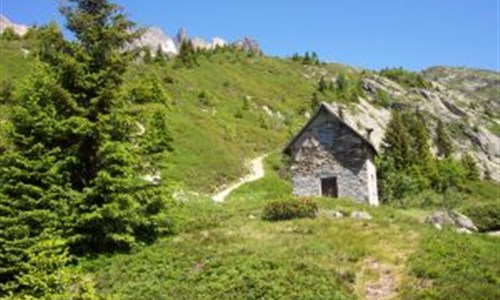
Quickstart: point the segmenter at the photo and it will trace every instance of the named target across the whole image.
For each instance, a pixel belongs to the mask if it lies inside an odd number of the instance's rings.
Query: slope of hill
[[[423,221],[427,212],[420,210],[400,210],[385,206],[375,208],[355,204],[348,200],[318,199],[321,215],[316,219],[302,219],[270,223],[261,219],[262,209],[269,200],[290,196],[291,184],[278,175],[281,165],[279,155],[273,154],[267,160],[265,178],[244,186],[231,195],[227,201],[221,204],[202,197],[188,197],[178,212],[182,219],[181,231],[178,235],[164,239],[131,255],[117,255],[84,262],[81,271],[90,274],[103,294],[116,296],[121,299],[308,299],[494,299],[500,296],[498,271],[500,244],[496,238],[483,235],[461,235],[450,230],[438,231]],[[352,211],[366,211],[373,216],[373,220],[361,220],[348,217]],[[345,217],[338,218],[332,211],[341,211]]]
[[[373,127],[373,141],[379,146],[389,117],[389,108],[418,109],[425,114],[432,132],[438,119],[443,120],[451,131],[456,148],[461,152],[471,151],[492,177],[498,176],[498,136],[491,130],[498,121],[496,93],[484,92],[482,96],[468,93],[459,82],[450,82],[424,72],[430,82],[413,83],[401,77],[361,70],[338,64],[306,64],[297,60],[259,56],[228,48],[198,56],[198,63],[191,68],[184,67],[175,60],[144,63],[139,57],[132,65],[127,75],[126,94],[129,100],[128,112],[137,116],[137,134],[148,134],[158,114],[165,115],[173,138],[174,151],[162,164],[161,177],[175,189],[173,195],[179,205],[173,209],[177,222],[178,235],[164,238],[157,243],[137,249],[132,254],[90,259],[71,271],[85,273],[95,282],[100,293],[127,299],[157,299],[163,297],[179,299],[355,299],[494,299],[499,297],[498,239],[483,234],[459,235],[450,230],[437,231],[422,222],[429,211],[417,210],[401,210],[386,206],[375,208],[361,206],[342,200],[320,199],[320,218],[268,223],[260,218],[263,207],[269,200],[290,198],[290,181],[279,175],[284,169],[279,155],[272,155],[268,160],[266,177],[236,190],[224,204],[217,204],[200,194],[209,194],[222,184],[237,178],[245,172],[243,162],[247,158],[274,151],[278,152],[289,138],[306,122],[317,101],[326,100],[343,109],[346,120],[361,131]],[[30,58],[25,55],[30,46],[26,41],[0,41],[0,81],[4,92],[10,81],[14,86],[29,78]],[[335,98],[333,93],[319,91],[319,82],[338,82],[342,79],[360,88],[359,99]],[[468,187],[470,194],[463,202],[497,202],[497,186],[485,183],[486,187]],[[5,136],[12,99],[2,94],[0,152],[10,144]],[[373,220],[334,219],[332,210],[340,210],[346,215],[356,210],[365,210],[374,216]],[[481,188],[490,191],[488,195],[479,194]],[[496,81],[499,73],[487,73]],[[481,71],[476,76],[483,80]]]
[[[467,70],[468,76],[448,75],[465,73],[462,69],[445,69],[449,74],[440,77],[439,68],[427,70],[424,74],[431,82],[425,88],[412,86],[386,78],[375,72],[358,70],[347,66],[335,64],[307,65],[287,59],[250,55],[246,53],[227,49],[206,56],[200,55],[197,67],[191,68],[178,67],[174,60],[161,64],[144,64],[139,61],[133,64],[128,76],[130,89],[146,83],[156,85],[161,93],[166,96],[164,103],[131,103],[131,111],[139,115],[146,127],[154,111],[163,110],[168,116],[170,128],[174,136],[175,151],[170,158],[168,175],[169,179],[198,192],[210,192],[223,183],[233,180],[242,174],[243,159],[281,147],[287,140],[306,120],[312,110],[313,94],[317,92],[319,79],[335,82],[340,73],[360,78],[364,95],[357,101],[341,101],[328,94],[318,93],[320,99],[347,108],[346,119],[362,132],[367,128],[374,128],[372,136],[375,145],[380,145],[389,116],[388,108],[395,106],[405,109],[418,109],[426,114],[431,133],[438,119],[442,120],[450,129],[458,154],[469,152],[476,158],[482,171],[496,180],[500,180],[500,139],[497,131],[499,124],[499,99],[494,89],[500,77],[499,73]],[[0,82],[16,82],[28,74],[29,64],[23,50],[30,44],[20,41],[0,41],[0,50],[4,58],[0,63]],[[474,76],[475,87],[480,87],[479,93],[473,93],[460,78],[471,78]],[[382,92],[388,99],[380,100]],[[457,78],[452,81],[445,78]]]

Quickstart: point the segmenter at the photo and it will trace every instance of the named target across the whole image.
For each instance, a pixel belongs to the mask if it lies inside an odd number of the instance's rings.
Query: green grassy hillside
[[[154,94],[163,94],[156,103],[142,103],[141,99],[131,99],[129,109],[131,113],[135,114],[147,130],[155,112],[162,112],[168,116],[168,124],[174,140],[174,151],[165,164],[165,177],[172,182],[200,192],[211,192],[223,183],[233,180],[243,173],[243,163],[245,159],[282,147],[290,136],[306,120],[302,113],[312,110],[309,105],[319,77],[319,68],[282,59],[267,57],[251,57],[242,52],[227,51],[206,57],[201,55],[198,59],[199,66],[193,68],[177,67],[174,61],[169,61],[163,64],[145,64],[138,61],[132,65],[127,76],[127,91],[146,85],[155,86]],[[30,62],[24,55],[21,49],[28,48],[25,42],[1,41],[0,46],[2,57],[0,65],[0,81],[4,87],[6,82],[19,83],[29,75]],[[320,68],[334,73],[348,68],[338,65],[328,65]],[[6,128],[7,106],[2,106],[2,129]],[[0,145],[7,143],[4,136]],[[313,74],[310,80],[304,77]],[[138,98],[144,95],[137,91]]]
[[[130,255],[117,255],[84,262],[80,271],[92,276],[102,293],[116,296],[120,299],[390,299],[495,299],[500,296],[499,243],[497,238],[480,235],[464,236],[447,230],[440,232],[421,221],[426,211],[416,210],[400,210],[387,207],[373,208],[354,204],[347,200],[318,199],[320,206],[320,217],[316,219],[305,219],[277,222],[262,221],[261,215],[264,205],[271,199],[290,196],[290,183],[276,173],[281,167],[278,155],[273,155],[267,160],[266,177],[259,181],[246,185],[232,194],[228,201],[220,205],[206,199],[197,197],[185,202],[177,211],[183,219],[179,235],[164,239],[152,246]],[[346,214],[355,210],[368,211],[374,218],[370,221],[347,218],[335,219],[327,216],[331,209],[341,210]]]
[[[176,190],[184,190],[172,211],[178,234],[163,238],[154,244],[134,249],[133,253],[86,258],[77,266],[70,267],[72,273],[80,273],[96,284],[99,293],[124,299],[500,299],[500,244],[497,237],[491,237],[484,234],[460,235],[449,229],[438,231],[423,221],[433,208],[403,210],[388,206],[376,208],[354,204],[349,200],[318,199],[320,214],[319,218],[272,222],[261,219],[263,208],[271,200],[291,198],[291,182],[282,175],[283,166],[279,150],[307,119],[306,114],[312,110],[312,96],[322,75],[335,76],[341,73],[359,72],[345,66],[334,64],[314,66],[286,59],[261,56],[257,57],[229,50],[198,57],[198,66],[191,68],[179,67],[175,61],[145,64],[138,58],[128,70],[125,92],[129,100],[128,112],[135,115],[146,131],[151,130],[158,114],[166,115],[174,150],[161,165],[163,178]],[[0,42],[0,82],[10,81],[16,85],[28,78],[31,59],[24,57],[22,48],[30,49],[26,42]],[[223,184],[233,180],[245,173],[244,161],[263,153],[273,153],[266,162],[266,176],[235,191],[224,204],[214,203],[206,196]],[[471,203],[489,204],[498,202],[498,185],[486,181],[467,186],[468,195],[456,195],[456,205],[465,209]],[[11,98],[0,104],[0,149],[10,146],[6,136]],[[327,214],[335,209],[348,214],[355,210],[368,211],[374,220],[358,220],[347,217],[336,220]]]

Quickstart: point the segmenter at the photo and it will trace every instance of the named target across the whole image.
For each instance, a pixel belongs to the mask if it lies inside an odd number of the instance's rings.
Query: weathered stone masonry
[[[294,194],[301,196],[319,196],[323,194],[322,182],[332,177],[336,185],[335,190],[337,197],[350,197],[360,202],[364,202],[374,205],[378,205],[378,200],[376,180],[376,169],[373,161],[377,151],[370,142],[339,118],[328,104],[323,103],[318,111],[303,129],[290,143],[285,149],[285,153],[291,156],[292,162],[292,175]]]

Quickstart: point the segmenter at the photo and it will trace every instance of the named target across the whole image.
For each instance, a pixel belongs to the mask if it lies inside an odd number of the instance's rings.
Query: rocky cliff
[[[500,182],[500,73],[490,71],[456,68],[435,67],[425,70],[421,73],[430,84],[427,88],[415,88],[407,87],[380,75],[375,72],[364,72],[362,83],[365,94],[357,104],[348,106],[337,103],[331,104],[338,109],[342,109],[348,112],[343,115],[347,122],[361,132],[372,129],[371,138],[375,145],[381,146],[385,128],[390,118],[390,109],[413,110],[418,110],[425,116],[430,132],[433,138],[438,119],[443,121],[447,128],[452,138],[457,158],[467,152],[473,155],[484,175]],[[313,78],[322,72],[320,67],[310,67],[310,74],[303,74],[308,78]],[[382,92],[390,96],[391,104],[381,105],[378,98]],[[335,76],[330,76],[331,80],[336,81]],[[329,74],[323,72],[322,77]]]

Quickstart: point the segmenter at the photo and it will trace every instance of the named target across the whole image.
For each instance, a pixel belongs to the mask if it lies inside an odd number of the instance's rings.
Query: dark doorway
[[[321,181],[321,190],[322,196],[328,197],[332,197],[337,198],[338,196],[338,191],[337,178],[335,177],[330,177],[326,178],[322,178]]]

